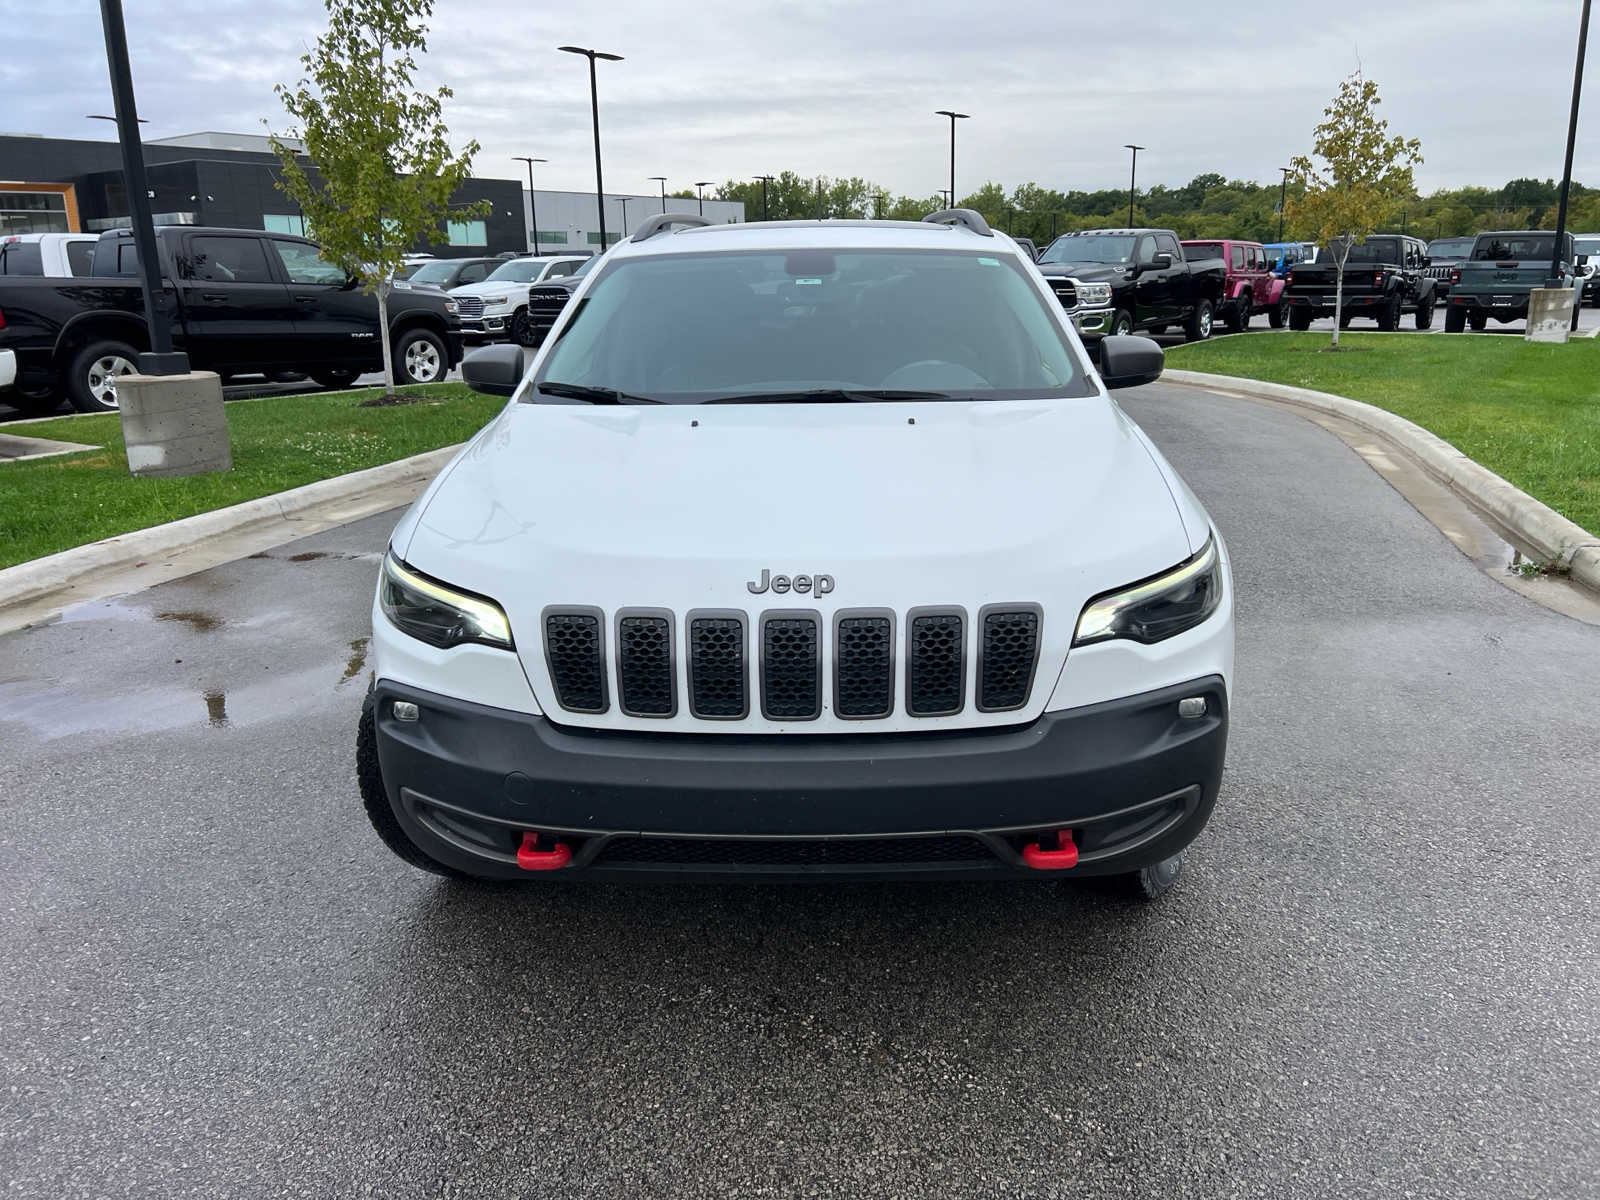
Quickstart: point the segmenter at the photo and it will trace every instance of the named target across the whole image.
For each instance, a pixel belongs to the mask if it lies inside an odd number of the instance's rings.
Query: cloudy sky
[[[571,42],[626,55],[626,62],[599,65],[607,191],[654,191],[648,176],[666,174],[672,187],[789,169],[805,174],[862,175],[897,193],[930,194],[946,180],[948,123],[933,110],[952,107],[973,115],[959,130],[958,189],[1032,181],[1064,189],[1123,185],[1130,141],[1142,143],[1140,183],[1181,184],[1202,171],[1275,182],[1278,166],[1309,147],[1310,131],[1342,76],[1360,65],[1381,84],[1392,130],[1422,139],[1421,189],[1561,175],[1579,0],[1342,0],[1336,3],[1017,0],[993,7],[967,2],[845,3],[828,0],[437,0],[425,78],[456,90],[446,115],[454,137],[481,142],[475,175],[521,178],[514,154],[544,156],[540,187],[593,188],[586,64],[554,47]],[[272,84],[298,78],[298,58],[324,24],[320,0],[124,0],[136,88],[148,138],[209,129],[260,132],[262,119],[285,127]],[[0,131],[103,138],[108,128],[82,116],[110,109],[98,6],[89,0],[0,0]],[[1575,178],[1600,183],[1600,92],[1596,88],[1578,141]]]

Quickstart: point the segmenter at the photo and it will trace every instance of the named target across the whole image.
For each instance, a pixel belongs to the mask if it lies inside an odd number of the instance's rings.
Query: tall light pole
[[[1590,0],[1583,0],[1570,112],[1563,178],[1559,200],[1555,243],[1552,255],[1551,277],[1548,286],[1559,287],[1562,279],[1561,264],[1576,135],[1590,11]],[[1577,302],[1582,304],[1582,280],[1578,279],[1579,292]]]
[[[887,197],[887,193],[880,191],[873,194],[874,204],[874,219],[883,219],[883,203]]]
[[[653,181],[657,181],[660,183],[661,199],[661,210],[664,215],[666,211],[666,200],[665,183],[667,177],[660,176],[648,177]]]
[[[604,197],[598,116],[597,86],[595,63],[597,59],[609,61],[623,61],[623,56],[575,46],[560,46],[557,50],[583,55],[588,58],[591,89],[591,102],[596,171],[596,189],[601,253],[605,251],[607,244],[604,211]]]
[[[768,197],[768,184],[776,178],[769,175],[763,175],[758,177],[762,185],[762,217],[763,221],[769,220]]]
[[[1280,167],[1279,169],[1283,174],[1280,192],[1279,220],[1277,240],[1282,244],[1286,211],[1286,192],[1288,180],[1293,172],[1293,167]]]
[[[626,196],[619,196],[618,200],[621,206],[623,227],[622,235],[625,239],[628,233],[627,212],[627,204],[630,197]]]
[[[968,119],[970,115],[950,110],[936,110],[936,115],[947,116],[950,120],[950,206],[954,208],[954,198],[956,194],[955,183],[956,138],[956,121],[960,119]]]
[[[699,208],[699,213],[703,216],[703,187],[710,185],[716,181],[696,181],[694,185],[696,189]]]
[[[513,160],[524,161],[527,165],[529,185],[531,218],[533,227],[532,250],[536,256],[539,250],[539,243],[535,188],[534,179],[534,163],[546,163],[548,160],[542,158],[526,156],[513,156]]]
[[[1134,208],[1137,153],[1147,147],[1133,144],[1125,144],[1132,152],[1132,164],[1130,170],[1129,214],[1128,225],[1132,228],[1134,221]]]
[[[159,306],[160,270],[132,80],[121,0],[100,0],[109,71],[133,235],[138,255],[146,322],[150,337],[151,352],[139,355],[139,372],[148,375],[186,374],[191,369],[186,354],[174,351],[167,315]]]

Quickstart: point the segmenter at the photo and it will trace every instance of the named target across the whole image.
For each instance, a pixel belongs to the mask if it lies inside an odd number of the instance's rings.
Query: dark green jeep
[[[1483,331],[1490,317],[1504,324],[1528,318],[1530,292],[1533,288],[1544,287],[1550,277],[1556,234],[1550,231],[1502,231],[1478,234],[1468,257],[1452,269],[1445,323],[1446,332],[1462,332],[1469,323],[1474,331]],[[1563,235],[1560,259],[1561,287],[1574,287],[1576,271],[1585,261],[1575,254],[1571,234]],[[1577,329],[1579,308],[1574,304],[1571,327]]]

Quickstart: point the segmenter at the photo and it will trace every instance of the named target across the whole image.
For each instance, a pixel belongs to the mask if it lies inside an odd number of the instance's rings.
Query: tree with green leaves
[[[417,56],[424,54],[432,0],[325,0],[328,29],[301,59],[304,75],[292,89],[280,84],[275,89],[294,125],[286,136],[300,140],[319,180],[296,149],[274,135],[270,142],[283,167],[278,187],[297,202],[324,257],[377,296],[384,377],[392,394],[394,376],[387,301],[394,276],[411,246],[430,235],[443,235],[446,220],[463,221],[486,216],[487,204],[452,206],[449,199],[467,177],[479,143],[470,141],[459,156],[451,152],[441,106],[453,93],[445,86],[431,93],[413,88]]]
[[[1342,314],[1342,291],[1345,266],[1352,248],[1378,230],[1403,201],[1415,198],[1413,167],[1421,162],[1420,141],[1389,134],[1387,121],[1375,115],[1380,99],[1376,82],[1364,77],[1359,70],[1342,81],[1338,93],[1324,111],[1324,120],[1313,130],[1313,153],[1294,158],[1290,163],[1304,191],[1288,205],[1288,220],[1298,227],[1310,230],[1337,261],[1335,314]],[[1332,346],[1338,348],[1341,319],[1335,319]]]

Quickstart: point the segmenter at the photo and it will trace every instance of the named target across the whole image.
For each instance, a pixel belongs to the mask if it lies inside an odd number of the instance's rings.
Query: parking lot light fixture
[[[660,185],[661,199],[661,212],[665,215],[666,209],[666,199],[665,184],[667,177],[661,176],[648,177],[653,181],[658,181]]]
[[[1129,214],[1128,225],[1131,229],[1134,224],[1134,212],[1136,173],[1137,155],[1139,151],[1147,147],[1134,144],[1125,144],[1132,152],[1132,163],[1130,169]]]
[[[534,180],[534,164],[548,162],[543,158],[524,156],[513,156],[514,160],[522,161],[527,164],[530,199],[530,214],[533,230],[531,249],[536,256],[539,251],[539,243],[536,200]]]
[[[630,197],[626,196],[618,196],[618,201],[621,206],[623,227],[622,231],[622,235],[625,239],[628,235],[627,210],[627,204]]]
[[[762,185],[762,220],[766,222],[769,218],[768,199],[768,185],[775,180],[775,177],[768,175],[764,175],[757,177]]]
[[[703,193],[703,188],[714,183],[716,181],[696,181],[694,185],[696,189],[699,208],[699,213],[703,216],[703,206],[704,202]]]
[[[597,59],[616,62],[623,61],[623,56],[575,46],[558,46],[560,51],[587,56],[589,66],[593,135],[596,169],[597,212],[600,238],[600,252],[604,252],[607,246],[604,210],[604,195],[598,115],[597,86],[595,63]]]
[[[960,119],[969,119],[970,115],[950,110],[936,110],[936,115],[947,116],[950,121],[950,183],[949,192],[950,196],[949,205],[954,208],[956,191],[955,182],[956,142],[956,122]]]
[[[1568,133],[1561,190],[1559,196],[1556,230],[1549,286],[1560,287],[1564,277],[1561,262],[1566,223],[1574,153],[1591,4],[1589,0],[1583,0],[1572,90]],[[1578,287],[1578,304],[1582,302],[1582,279],[1577,276],[1576,262],[1567,265],[1572,268]]]

